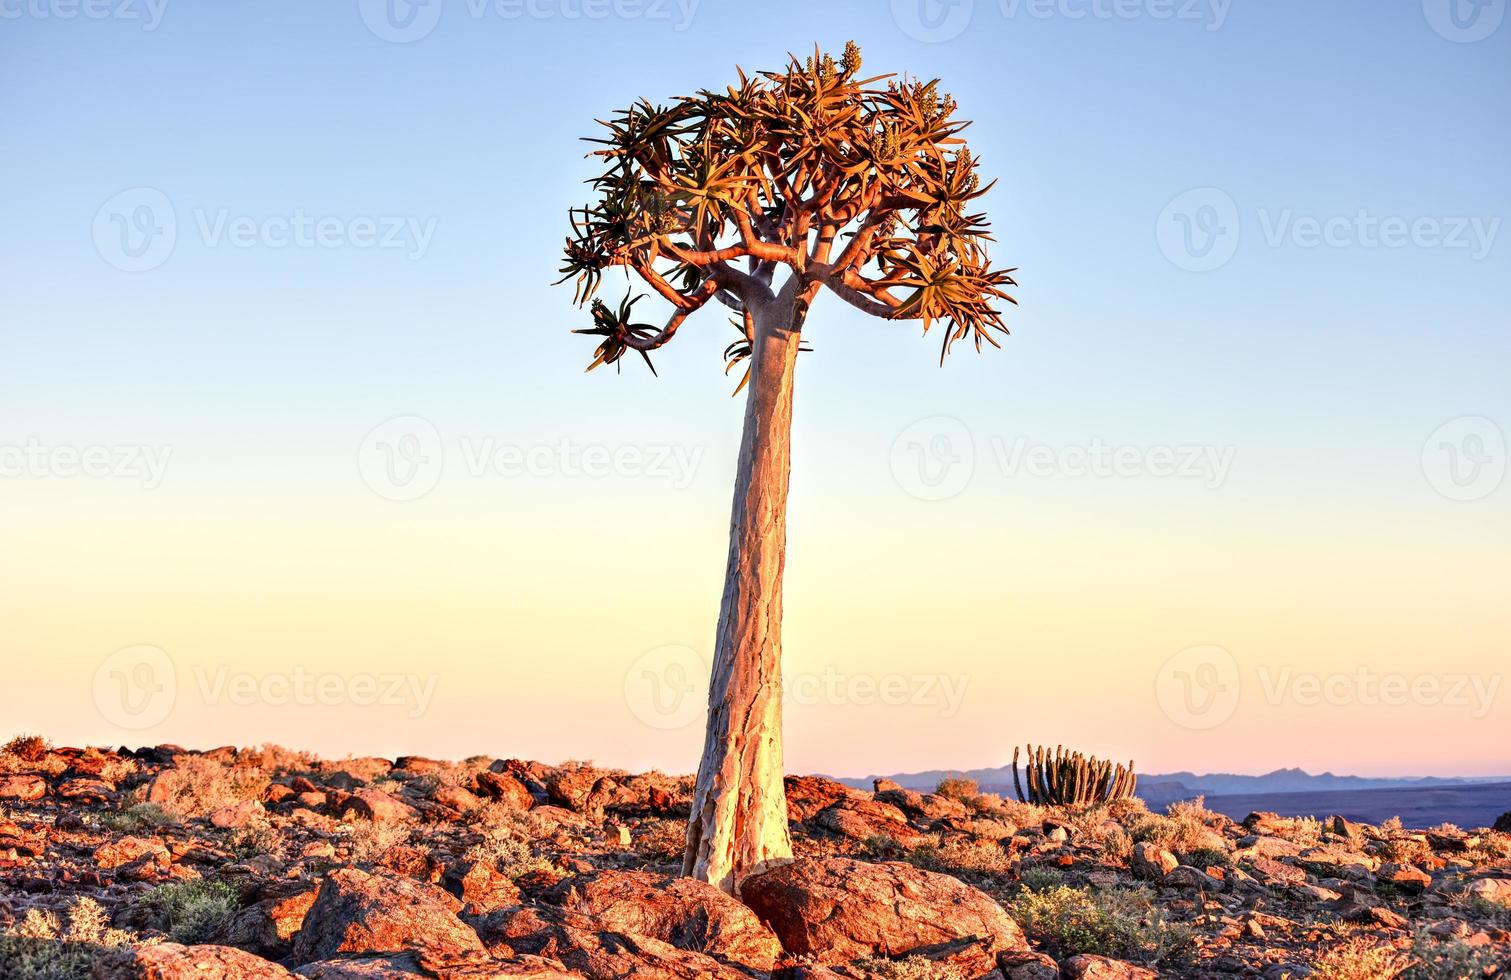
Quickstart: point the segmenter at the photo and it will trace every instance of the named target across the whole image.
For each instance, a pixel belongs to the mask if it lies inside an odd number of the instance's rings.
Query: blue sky
[[[1089,563],[1165,552],[1263,568],[1281,597],[1283,568],[1345,553],[1344,577],[1391,554],[1405,595],[1414,569],[1439,569],[1413,624],[1424,663],[1456,643],[1476,670],[1503,658],[1507,619],[1473,600],[1507,573],[1508,487],[1446,503],[1423,478],[1423,444],[1440,424],[1469,417],[1472,436],[1503,436],[1511,422],[1511,249],[1501,220],[1511,214],[1511,26],[1499,26],[1507,0],[1451,17],[1448,0],[1301,2],[1138,0],[764,3],[429,0],[432,6],[100,0],[86,17],[68,0],[2,0],[0,29],[0,161],[6,220],[0,238],[0,443],[172,445],[172,498],[48,478],[0,480],[11,551],[43,577],[12,567],[12,614],[29,617],[13,652],[73,665],[63,679],[37,673],[54,715],[108,650],[155,637],[151,621],[105,622],[98,637],[73,637],[59,612],[74,581],[84,595],[108,595],[123,566],[71,538],[80,509],[157,541],[179,522],[287,521],[288,542],[328,521],[365,534],[455,535],[453,561],[489,553],[559,583],[656,573],[675,628],[619,641],[632,652],[665,640],[708,646],[738,414],[718,355],[733,333],[717,312],[696,319],[657,361],[662,375],[581,373],[591,354],[567,287],[552,287],[569,206],[581,204],[592,121],[637,98],[663,99],[779,64],[786,52],[860,42],[869,69],[939,76],[974,124],[967,134],[997,186],[986,199],[1001,261],[1022,270],[1005,351],[957,352],[941,370],[935,340],[821,300],[801,370],[792,575],[816,590],[820,555],[881,534],[896,546],[864,552],[897,583],[923,571],[944,592],[951,567],[1025,576],[1070,560],[1043,551],[1061,539]],[[669,443],[707,449],[697,482],[661,511],[658,488],[615,477],[586,486],[468,486],[406,506],[370,498],[350,462],[366,432],[394,415],[519,442]],[[887,455],[899,431],[938,417],[962,420],[987,459],[987,438],[1235,447],[1234,470],[1218,495],[1151,479],[1012,486],[984,481],[934,508],[900,494]],[[121,269],[142,201],[167,201],[174,246],[142,272]],[[1183,646],[1134,617],[1120,625],[1130,650],[1060,638],[1090,669]],[[796,598],[788,640],[863,662],[876,636],[835,652],[845,633]],[[852,743],[793,751],[814,768],[884,769],[889,757],[860,724]],[[936,639],[997,684],[988,637],[1012,632],[1012,620]],[[1149,751],[1171,768],[1216,768],[1230,747],[1215,737],[1198,747],[1153,739]],[[1213,641],[1214,622],[1288,617],[1285,609],[1237,600],[1204,609],[1189,643]],[[1337,629],[1369,660],[1382,623],[1351,589]],[[987,749],[954,750],[946,728],[895,767],[991,763]],[[527,604],[492,623],[482,598],[468,613],[490,637],[551,632]],[[288,587],[271,571],[236,584],[249,601],[320,602],[315,585]],[[1183,221],[1222,231],[1216,269],[1171,248]],[[183,599],[171,568],[147,567],[143,600],[162,623]],[[1290,657],[1316,638],[1325,594],[1257,659]],[[1101,601],[1068,565],[1040,609]],[[626,760],[676,763],[686,750],[653,734],[627,741]],[[563,664],[583,665],[602,646],[605,623],[561,643]],[[330,244],[284,244],[283,221],[328,219]],[[465,689],[471,657],[515,657],[501,639],[453,662],[446,677]],[[1320,766],[1401,769],[1363,748]],[[251,717],[224,736],[201,720],[203,741],[253,737],[268,719]],[[236,559],[175,543],[176,568]],[[675,562],[645,553],[667,531],[687,544]],[[1443,745],[1411,767],[1451,770],[1458,758]],[[1172,577],[1160,601],[1176,610],[1195,583]],[[1411,228],[1397,248],[1376,244],[1367,228]],[[1332,243],[1309,247],[1308,229],[1336,219]],[[322,626],[325,647],[349,646],[337,620]],[[1511,760],[1476,756],[1465,768],[1511,770]],[[461,751],[477,740],[463,730],[436,748]],[[1043,632],[1015,640],[1030,659]]]

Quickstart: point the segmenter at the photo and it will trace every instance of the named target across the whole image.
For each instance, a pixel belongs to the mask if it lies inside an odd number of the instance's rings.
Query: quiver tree
[[[989,265],[987,222],[970,208],[986,192],[950,98],[936,83],[891,76],[861,77],[860,50],[851,42],[838,62],[817,52],[803,64],[793,57],[785,70],[738,77],[738,84],[657,105],[643,100],[611,117],[591,156],[603,163],[588,206],[573,210],[562,281],[575,279],[577,304],[591,304],[593,327],[577,331],[601,338],[589,369],[639,355],[647,364],[693,314],[714,301],[730,310],[741,335],[727,350],[726,371],[742,365],[748,389],[733,505],[729,550],[710,687],[708,723],[688,832],[684,872],[734,892],[741,878],[791,854],[783,783],[780,636],[794,370],[808,313],[822,290],[879,319],[920,321],[924,332],[941,323],[942,358],[959,339],[996,344],[1012,270]],[[671,307],[660,324],[636,320],[637,294],[610,305],[597,297],[606,274],[618,267]]]

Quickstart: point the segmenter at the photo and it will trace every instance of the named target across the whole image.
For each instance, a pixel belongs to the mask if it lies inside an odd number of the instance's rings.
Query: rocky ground
[[[133,751],[57,748],[31,737],[0,749],[0,978],[22,980],[85,978],[316,978],[320,980],[484,980],[488,978],[895,978],[909,980],[1189,977],[1438,978],[1504,977],[1511,969],[1511,819],[1498,830],[1357,825],[1254,814],[1240,823],[1187,803],[1155,815],[1135,801],[1082,810],[1038,808],[980,793],[961,780],[924,795],[884,783],[865,793],[816,776],[787,779],[796,861],[747,881],[740,900],[676,875],[691,786],[688,778],[479,757],[456,764],[420,758],[322,760],[281,749],[190,751],[167,745]]]

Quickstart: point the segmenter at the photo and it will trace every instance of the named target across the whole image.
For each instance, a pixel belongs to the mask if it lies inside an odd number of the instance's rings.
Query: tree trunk
[[[747,401],[734,495],[730,543],[710,687],[706,736],[689,823],[683,872],[737,895],[740,881],[771,863],[792,857],[784,787],[780,646],[794,370],[800,340],[791,309],[767,307],[756,311]]]

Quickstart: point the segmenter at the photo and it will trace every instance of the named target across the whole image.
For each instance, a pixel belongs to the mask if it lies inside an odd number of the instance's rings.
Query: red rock
[[[1430,875],[1410,864],[1386,863],[1381,866],[1377,874],[1377,881],[1387,883],[1410,894],[1420,894],[1431,886],[1432,880]]]
[[[749,878],[741,886],[742,899],[773,929],[789,954],[809,956],[822,965],[847,962],[866,955],[901,956],[914,950],[969,937],[980,937],[991,953],[1028,948],[1019,926],[987,895],[947,875],[931,873],[903,863],[873,864],[840,858],[803,858]]]
[[[787,776],[784,780],[789,820],[796,822],[805,822],[818,815],[821,811],[842,801],[866,798],[864,793],[833,780],[815,776]]]
[[[303,963],[330,958],[342,953],[389,953],[427,946],[466,951],[483,949],[477,934],[456,916],[462,903],[441,889],[392,874],[369,874],[354,868],[341,868],[326,875],[294,941],[293,962]]]
[[[1064,976],[1069,980],[1153,980],[1159,976],[1157,972],[1122,961],[1089,954],[1081,954],[1072,957],[1064,963]]]
[[[474,861],[449,869],[443,878],[443,882],[448,891],[464,903],[462,914],[468,916],[480,916],[510,905],[519,904],[520,892],[517,886],[506,876],[501,873],[489,862]]]
[[[102,869],[111,870],[123,867],[144,860],[149,860],[166,868],[170,863],[169,850],[160,840],[126,836],[116,841],[107,843],[97,848],[93,853],[95,864]]]
[[[657,939],[599,930],[591,918],[547,906],[539,908],[522,907],[503,910],[488,917],[479,927],[493,952],[510,958],[520,953],[558,961],[578,975],[601,980],[692,980],[749,980],[749,974],[705,955],[676,948]]]
[[[1176,868],[1179,863],[1175,856],[1167,850],[1149,842],[1140,842],[1134,845],[1131,863],[1134,872],[1142,877],[1158,881]]]
[[[48,787],[47,780],[38,775],[30,774],[18,774],[20,775],[0,776],[0,799],[27,801],[40,799],[47,795]]]
[[[113,980],[231,980],[298,980],[287,969],[253,954],[229,946],[207,945],[186,946],[174,943],[163,943],[132,948],[111,960],[104,975]]]
[[[609,931],[660,940],[678,948],[708,955],[725,962],[759,971],[771,971],[783,950],[775,934],[746,906],[718,888],[701,881],[644,872],[602,871],[562,881],[541,896],[542,900],[582,914]]]
[[[251,951],[271,959],[281,959],[291,953],[293,940],[316,897],[318,886],[312,882],[298,880],[278,883],[277,888],[283,893],[266,897],[241,910],[219,928],[215,937],[221,943]]]
[[[448,784],[444,784],[437,787],[432,793],[431,797],[436,803],[449,807],[454,810],[465,813],[480,806],[482,802],[477,796],[470,791],[462,787]]]
[[[486,771],[478,774],[477,781],[479,793],[489,800],[496,801],[517,809],[529,809],[535,805],[535,799],[525,785],[513,776],[506,773]]]
[[[375,822],[413,822],[417,817],[416,811],[405,802],[383,791],[372,789],[358,789],[343,799],[338,805],[338,816],[345,818],[353,816]]]

